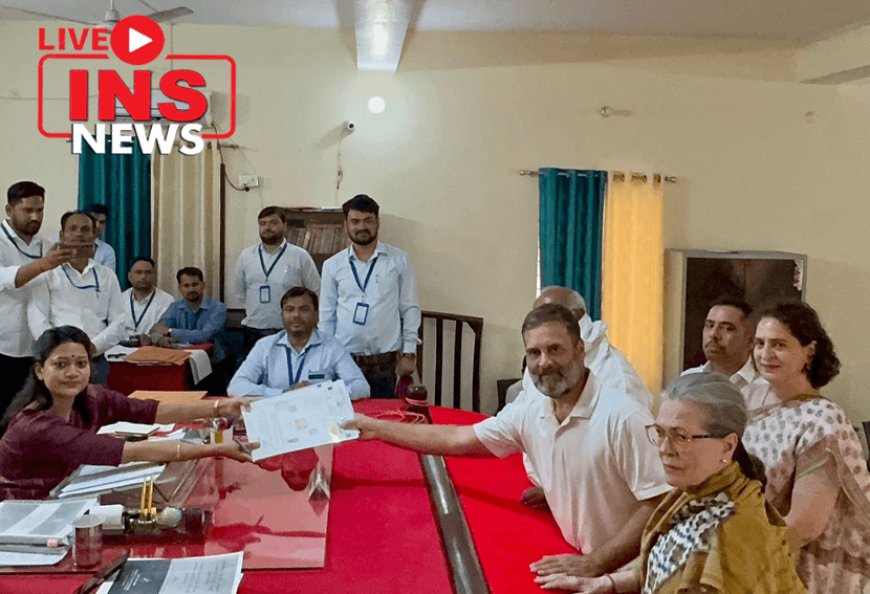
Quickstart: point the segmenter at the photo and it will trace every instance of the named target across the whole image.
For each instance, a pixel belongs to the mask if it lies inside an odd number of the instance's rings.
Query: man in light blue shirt
[[[397,376],[411,375],[416,368],[416,354],[421,316],[414,273],[404,251],[378,241],[379,219],[379,205],[371,197],[360,194],[343,203],[346,229],[352,244],[327,260],[323,265],[320,300],[320,329],[327,334],[333,334],[351,353],[368,381],[375,397],[394,396]]]
[[[176,301],[169,307],[151,331],[151,339],[160,346],[172,348],[179,343],[191,344],[204,343],[212,343],[214,348],[212,356],[213,363],[219,363],[224,360],[226,355],[219,336],[225,327],[227,315],[227,307],[218,300],[203,296],[205,286],[203,272],[197,267],[184,267],[177,272],[178,287],[183,299]]]
[[[93,257],[94,261],[107,267],[117,274],[116,256],[114,248],[109,244],[101,239],[105,229],[109,213],[108,206],[101,204],[93,204],[83,210],[91,215],[95,223],[95,249]]]
[[[283,330],[276,334],[259,339],[229,384],[228,393],[232,395],[273,396],[282,394],[295,385],[340,379],[345,383],[352,400],[370,396],[369,384],[345,348],[332,336],[316,330],[318,319],[318,295],[306,287],[297,286],[289,289],[283,296],[280,302]]]

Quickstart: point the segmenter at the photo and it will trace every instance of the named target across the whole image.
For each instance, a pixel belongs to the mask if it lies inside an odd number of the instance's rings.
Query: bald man
[[[602,321],[593,322],[587,312],[585,300],[581,294],[570,288],[559,286],[544,287],[534,304],[534,308],[547,304],[559,305],[571,311],[578,323],[582,340],[586,350],[585,365],[600,382],[615,389],[641,404],[647,410],[651,409],[653,398],[643,381],[625,355],[609,343],[606,333],[607,325]],[[524,463],[529,478],[536,486],[528,489],[523,494],[521,500],[525,504],[535,508],[545,508],[547,504],[536,473],[529,459],[524,456]],[[546,398],[535,385],[527,368],[521,381],[514,384],[508,389],[508,402],[528,398]]]

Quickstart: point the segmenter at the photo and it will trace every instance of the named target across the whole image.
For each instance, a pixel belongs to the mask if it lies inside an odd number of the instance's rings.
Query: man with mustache
[[[751,411],[777,401],[767,382],[756,370],[751,355],[754,338],[754,327],[751,321],[752,307],[743,300],[727,297],[723,297],[714,302],[707,315],[702,335],[702,347],[707,361],[704,365],[686,370],[681,375],[702,372],[715,372],[726,376],[743,394],[747,407]]]
[[[302,286],[318,293],[320,289],[320,278],[313,260],[307,251],[300,247],[288,243],[285,238],[286,226],[286,215],[280,207],[270,206],[261,210],[258,217],[260,243],[247,247],[240,253],[236,268],[236,293],[239,300],[244,301],[246,315],[242,322],[244,341],[243,354],[247,355],[259,339],[278,333],[283,328],[280,301],[285,292],[292,287]]]
[[[323,265],[320,301],[320,327],[323,332],[334,335],[349,351],[367,379],[374,397],[394,396],[397,376],[410,376],[416,368],[416,353],[421,316],[414,274],[406,253],[398,248],[378,241],[379,221],[379,204],[368,196],[360,194],[343,203],[345,227],[352,244],[327,260]]]
[[[584,367],[585,351],[576,320],[567,308],[550,304],[532,310],[525,318],[522,328],[527,364],[534,382],[546,398],[523,398],[506,406],[498,415],[472,426],[410,425],[357,415],[345,427],[360,429],[362,439],[378,439],[420,452],[441,455],[494,455],[502,457],[521,451],[527,454],[536,469],[554,517],[565,539],[584,554],[547,556],[530,566],[532,571],[542,575],[565,573],[581,576],[599,576],[622,566],[639,553],[641,534],[661,495],[669,491],[656,449],[647,438],[645,427],[654,421],[649,411],[635,400],[599,380]]]
[[[4,386],[0,392],[0,417],[29,374],[33,361],[31,352],[33,339],[27,324],[27,304],[32,287],[29,283],[42,274],[68,261],[74,252],[50,244],[37,235],[42,225],[44,211],[45,189],[31,181],[21,181],[11,185],[7,191],[6,219],[0,224],[0,307],[5,319],[0,329],[0,375],[3,379]]]

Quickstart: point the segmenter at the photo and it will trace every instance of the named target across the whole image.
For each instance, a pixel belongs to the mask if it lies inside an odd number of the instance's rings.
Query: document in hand
[[[353,418],[354,413],[345,384],[341,381],[330,381],[302,387],[274,397],[260,399],[252,403],[251,410],[242,412],[249,442],[260,442],[260,447],[252,452],[252,457],[256,461],[286,453],[323,445],[337,443],[358,438],[359,431],[342,429],[340,424]]]
[[[242,574],[243,552],[229,554],[173,559],[131,559],[126,562],[119,573],[111,581],[107,581],[97,590],[97,594],[175,594],[179,593],[192,594],[235,594],[241,582]]]

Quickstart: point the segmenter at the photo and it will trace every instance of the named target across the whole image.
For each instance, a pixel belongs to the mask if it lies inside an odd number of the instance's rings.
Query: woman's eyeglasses
[[[667,430],[655,424],[650,424],[645,427],[649,441],[653,445],[658,447],[667,439],[672,446],[676,448],[686,447],[695,440],[700,439],[716,439],[717,437],[709,434],[687,435],[676,430]]]

